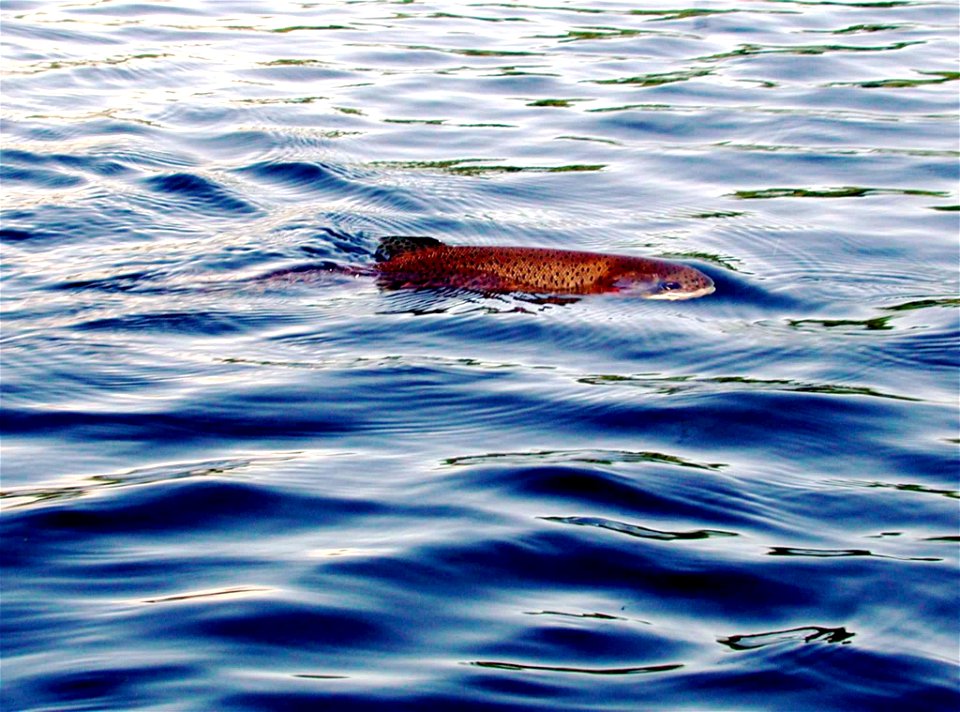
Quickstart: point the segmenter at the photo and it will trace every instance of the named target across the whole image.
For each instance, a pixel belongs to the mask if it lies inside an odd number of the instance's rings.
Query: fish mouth
[[[665,291],[655,292],[645,295],[645,299],[667,301],[678,301],[698,298],[712,294],[716,291],[716,286],[712,283],[698,289],[690,291]]]

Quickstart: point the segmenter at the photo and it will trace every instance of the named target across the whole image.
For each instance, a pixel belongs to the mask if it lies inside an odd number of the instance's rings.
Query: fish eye
[[[677,290],[681,288],[681,283],[674,281],[670,281],[666,282],[662,282],[660,286],[664,290]]]

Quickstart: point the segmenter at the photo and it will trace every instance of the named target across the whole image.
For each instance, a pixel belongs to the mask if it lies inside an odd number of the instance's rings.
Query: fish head
[[[648,270],[621,273],[613,283],[613,291],[623,295],[655,300],[683,300],[696,298],[708,295],[716,291],[712,279],[698,270],[678,263],[677,265],[664,265],[667,269],[660,269],[653,273]]]

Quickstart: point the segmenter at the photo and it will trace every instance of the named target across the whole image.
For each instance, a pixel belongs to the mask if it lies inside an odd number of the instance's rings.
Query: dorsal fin
[[[425,236],[389,236],[381,239],[375,253],[375,261],[380,262],[388,261],[402,254],[430,248],[441,247],[444,243],[434,238]]]

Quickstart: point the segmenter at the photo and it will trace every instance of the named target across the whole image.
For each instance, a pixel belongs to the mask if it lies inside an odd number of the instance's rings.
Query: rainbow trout
[[[391,236],[382,239],[376,252],[373,270],[382,286],[389,288],[453,288],[489,293],[523,293],[561,296],[612,293],[649,299],[673,300],[690,299],[711,294],[716,288],[708,276],[689,266],[664,260],[542,248],[479,246],[452,246],[430,237]]]

